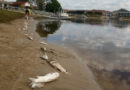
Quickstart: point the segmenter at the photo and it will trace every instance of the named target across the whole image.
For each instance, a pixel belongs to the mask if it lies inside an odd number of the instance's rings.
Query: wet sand
[[[92,73],[88,68],[86,65],[84,65],[80,59],[76,54],[65,48],[59,46],[53,45],[49,43],[48,45],[41,45],[40,42],[42,41],[35,32],[38,21],[32,20],[32,19],[27,22],[26,20],[22,19],[18,20],[16,20],[10,23],[6,24],[0,24],[0,72],[1,70],[0,79],[0,90],[32,90],[30,86],[29,87],[30,82],[28,78],[46,74],[52,72],[57,72],[59,71],[53,68],[45,61],[40,58],[43,54],[43,53],[40,49],[40,47],[47,47],[47,53],[49,57],[49,60],[53,60],[56,59],[69,73],[70,74],[66,74],[59,72],[61,77],[57,80],[53,82],[45,84],[44,88],[36,89],[33,90],[101,90],[100,86],[97,83]],[[29,25],[28,31],[26,31],[20,30],[21,26],[22,28],[23,26],[26,21]],[[32,35],[34,39],[33,41],[29,40],[24,34],[28,34],[32,33],[34,35]]]

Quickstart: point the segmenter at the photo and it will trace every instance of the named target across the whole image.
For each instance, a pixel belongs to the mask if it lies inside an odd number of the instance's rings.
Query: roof
[[[124,9],[118,9],[120,10],[112,11],[117,13],[122,12],[130,12],[128,10]]]
[[[117,11],[124,12],[130,12],[128,10],[124,9],[120,9]]]
[[[23,5],[28,2],[13,2],[12,5],[16,6]]]
[[[109,11],[101,10],[97,10],[93,9],[95,10],[89,10],[89,12],[98,12],[105,13],[109,13]]]

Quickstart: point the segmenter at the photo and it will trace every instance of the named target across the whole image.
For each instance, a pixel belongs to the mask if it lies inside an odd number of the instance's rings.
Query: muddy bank
[[[65,68],[66,68],[69,73],[68,75],[64,74],[65,73],[60,73],[60,78],[56,81],[46,84],[44,88],[38,89],[35,90],[101,90],[100,86],[96,83],[95,79],[92,74],[90,70],[88,69],[86,65],[82,64],[82,63],[79,57],[78,59],[75,54],[72,54],[68,49],[64,48],[50,44],[46,45],[41,45],[40,42],[42,41],[35,32],[36,26],[38,22],[32,19],[28,21],[27,21],[23,19],[19,19],[21,20],[16,20],[8,24],[0,24],[0,72],[1,70],[0,79],[0,90],[33,90],[29,87],[30,82],[28,78],[33,77],[40,75],[44,75],[48,73],[58,71],[53,68],[45,61],[40,58],[43,54],[43,53],[40,49],[41,46],[47,48],[47,53],[49,57],[49,60],[53,60],[55,59]],[[24,31],[19,28],[22,28],[25,23],[26,23],[30,24],[28,25],[29,27],[27,31],[26,30]],[[24,34],[31,34],[34,39],[33,41],[29,40]]]

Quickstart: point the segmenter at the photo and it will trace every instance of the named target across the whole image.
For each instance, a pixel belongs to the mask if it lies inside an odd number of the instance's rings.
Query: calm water
[[[112,21],[89,21],[85,22],[79,21],[71,22],[73,21],[63,21],[45,20],[41,20],[38,26],[36,31],[41,37],[45,39],[49,42],[71,48],[74,52],[75,51],[90,68],[93,72],[95,76],[98,83],[102,86],[103,90],[130,90],[130,22]]]

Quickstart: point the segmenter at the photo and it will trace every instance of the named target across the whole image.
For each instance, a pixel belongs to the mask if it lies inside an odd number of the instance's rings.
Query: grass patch
[[[24,14],[18,12],[14,12],[5,10],[0,10],[0,22],[5,23],[16,19],[24,17]]]

